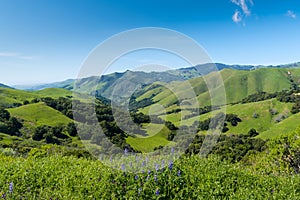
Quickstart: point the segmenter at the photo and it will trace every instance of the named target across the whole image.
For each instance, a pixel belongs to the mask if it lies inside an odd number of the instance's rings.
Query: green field
[[[62,97],[72,96],[72,93],[74,92],[65,89],[59,88],[46,88],[48,89],[38,90],[40,91],[35,91],[32,93],[37,94],[40,96],[47,97],[57,98]]]
[[[67,124],[72,121],[72,120],[67,117],[58,111],[53,109],[53,108],[48,107],[45,103],[39,102],[41,103],[31,104],[27,105],[16,108],[8,109],[8,110],[11,114],[13,116],[22,120],[24,120],[27,125],[36,126],[45,125],[54,126],[63,124]]]
[[[167,138],[168,134],[170,131],[168,128],[163,125],[159,124],[148,124],[145,129],[148,132],[146,133],[150,136],[144,137],[133,137],[129,136],[126,140],[127,143],[131,145],[134,149],[144,152],[151,152],[153,151],[155,147],[164,146],[173,144],[173,142],[168,141]]]

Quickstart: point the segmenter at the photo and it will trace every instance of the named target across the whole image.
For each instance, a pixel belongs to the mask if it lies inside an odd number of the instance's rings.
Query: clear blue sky
[[[206,49],[214,62],[220,62],[228,64],[278,64],[296,62],[300,61],[300,0],[294,0],[198,0],[173,1],[153,0],[149,1],[133,0],[124,1],[105,0],[0,0],[0,83],[10,84],[39,83],[57,81],[76,77],[82,63],[91,50],[102,41],[115,34],[129,29],[143,27],[160,27],[172,29],[183,33],[193,38]],[[121,71],[141,61],[136,61],[143,58],[139,54],[134,62],[124,64],[117,70]]]

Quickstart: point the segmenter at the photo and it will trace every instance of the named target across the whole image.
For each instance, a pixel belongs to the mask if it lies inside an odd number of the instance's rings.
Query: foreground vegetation
[[[115,171],[103,165],[98,161],[83,159],[78,159],[74,157],[64,157],[57,155],[37,158],[31,157],[26,159],[22,158],[16,158],[1,155],[0,173],[0,193],[3,199],[117,199],[299,199],[300,189],[299,191],[300,177],[296,176],[282,176],[254,174],[240,167],[223,162],[216,158],[202,159],[196,156],[179,160],[174,166],[169,166],[163,170],[153,171],[141,174],[132,174],[119,171]]]
[[[298,175],[300,167],[300,141],[299,136],[300,130],[291,133],[276,139],[268,141],[264,151],[249,151],[241,158],[233,162],[232,155],[239,156],[240,151],[226,152],[226,148],[231,149],[232,147],[223,142],[220,143],[224,151],[213,154],[206,158],[201,158],[198,154],[184,155],[179,159],[172,161],[165,161],[165,167],[161,168],[157,167],[143,173],[133,173],[120,169],[114,169],[104,165],[100,161],[88,156],[80,158],[74,153],[68,154],[67,148],[54,145],[48,145],[38,149],[34,148],[27,155],[17,156],[13,149],[0,149],[0,193],[3,199],[300,199],[300,176]]]

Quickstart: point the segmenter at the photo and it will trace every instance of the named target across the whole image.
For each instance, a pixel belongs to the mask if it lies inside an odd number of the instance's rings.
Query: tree
[[[43,125],[44,126],[37,127],[32,137],[33,140],[39,141],[43,139],[45,134],[49,132],[50,128],[49,126]]]
[[[78,135],[76,127],[74,122],[70,122],[69,124],[68,122],[67,128],[67,132],[68,132],[70,136],[74,137]]]
[[[258,135],[259,133],[253,128],[249,130],[248,134],[250,137],[254,137]]]
[[[0,121],[4,121],[9,120],[10,116],[10,113],[6,110],[4,108],[0,108]]]
[[[23,105],[28,105],[30,102],[27,100],[26,99],[23,103]]]

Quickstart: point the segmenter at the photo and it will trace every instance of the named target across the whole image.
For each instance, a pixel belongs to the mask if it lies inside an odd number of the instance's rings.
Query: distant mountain
[[[0,88],[12,88],[12,87],[5,85],[0,83]]]
[[[233,103],[239,101],[248,96],[255,93],[262,92],[272,93],[290,89],[291,85],[291,77],[294,83],[300,84],[300,68],[289,69],[285,68],[261,68],[256,70],[246,71],[230,69],[224,69],[219,72],[222,77],[224,86],[226,93],[226,97],[227,103]],[[216,72],[214,72],[204,76],[192,79],[187,81],[170,83],[163,86],[155,83],[146,87],[139,92],[136,98],[139,101],[150,97],[150,101],[161,104],[168,108],[169,107],[173,109],[176,104],[178,104],[178,100],[172,91],[177,91],[179,96],[184,97],[188,100],[190,92],[186,88],[191,86],[195,92],[200,106],[211,105],[211,93],[208,91],[205,80],[214,80],[216,76]],[[216,99],[220,99],[224,98],[222,95],[222,88],[217,84],[211,87],[215,92],[216,96],[213,97]]]
[[[72,89],[71,85],[72,86],[75,80],[76,79],[70,79],[60,82],[58,82],[43,84],[24,85],[14,85],[13,87],[17,89],[24,90],[32,91],[37,90],[42,90],[48,88],[62,88],[70,90]]]
[[[253,70],[261,68],[296,68],[300,67],[300,62],[291,64],[274,66],[266,66],[260,65],[256,66],[252,65],[228,65],[220,63],[213,63],[203,64],[191,67],[177,69],[160,72],[150,72],[132,71],[128,70],[124,72],[120,73],[116,72],[111,74],[100,76],[102,77],[93,76],[77,80],[75,79],[69,79],[65,81],[61,82],[57,82],[53,83],[29,86],[14,86],[15,88],[25,90],[39,90],[47,88],[62,88],[70,90],[74,90],[74,85],[76,82],[76,91],[85,93],[94,94],[105,97],[111,99],[113,95],[119,97],[126,96],[133,92],[133,91],[155,82],[162,82],[169,83],[173,81],[183,81],[199,77],[207,74],[215,70],[215,66],[219,70],[227,69],[244,70]]]

